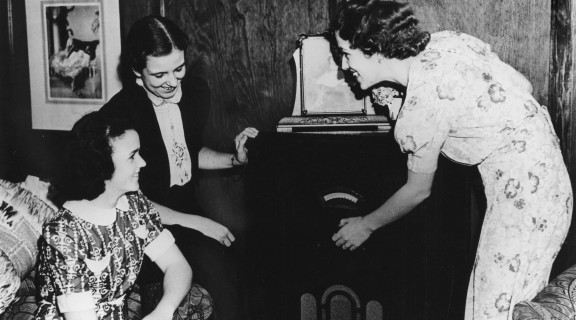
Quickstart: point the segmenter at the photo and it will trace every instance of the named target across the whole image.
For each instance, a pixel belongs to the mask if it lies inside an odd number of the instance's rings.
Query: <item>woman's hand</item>
[[[194,216],[197,220],[195,223],[195,229],[199,231],[205,235],[214,239],[228,247],[235,241],[234,235],[224,226],[219,223],[207,218],[200,216]]]
[[[248,157],[247,152],[249,151],[245,148],[245,144],[248,138],[254,138],[258,135],[259,131],[257,129],[250,127],[244,129],[241,133],[236,136],[234,140],[236,153],[235,158],[240,164],[244,164],[248,162]]]
[[[224,226],[208,218],[197,215],[179,212],[151,201],[153,205],[159,213],[163,224],[172,225],[180,225],[184,227],[196,230],[207,236],[212,238],[225,245],[226,246],[230,246],[235,240],[235,238],[231,232]]]
[[[368,239],[372,232],[372,231],[362,217],[354,217],[350,218],[346,218],[341,220],[339,225],[341,228],[337,233],[333,235],[332,239],[335,243],[335,244],[343,249],[347,249],[354,250],[360,246]]]

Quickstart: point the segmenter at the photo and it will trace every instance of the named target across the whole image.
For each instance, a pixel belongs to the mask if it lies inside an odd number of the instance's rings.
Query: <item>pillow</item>
[[[34,319],[34,316],[40,304],[37,304],[35,296],[18,296],[14,302],[10,306],[4,314],[0,314],[0,320],[27,320]]]
[[[4,252],[11,262],[20,279],[24,278],[32,269],[35,264],[37,256],[37,244],[43,223],[52,218],[56,212],[50,206],[27,190],[14,183],[3,180],[0,180],[0,251]]]
[[[10,304],[15,297],[17,291],[20,285],[20,279],[11,262],[7,256],[2,252],[0,250],[0,313],[1,315]]]
[[[519,303],[514,307],[513,320],[534,320],[538,319],[547,320],[571,320],[576,319],[576,312],[575,308],[576,302],[576,265],[573,265],[553,280],[530,301],[524,301]]]

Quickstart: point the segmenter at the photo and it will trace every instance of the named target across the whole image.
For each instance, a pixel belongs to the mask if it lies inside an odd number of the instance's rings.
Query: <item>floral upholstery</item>
[[[54,216],[55,212],[52,207],[29,191],[18,184],[6,181],[0,179],[0,313],[2,313],[13,300],[20,285],[21,279],[25,278],[35,265],[37,250],[37,242],[40,235],[42,223]]]
[[[197,284],[193,283],[192,287],[174,314],[173,320],[182,320],[186,319],[195,320],[205,320],[209,318],[213,311],[213,306],[212,299],[206,290]],[[163,291],[161,283],[153,283],[145,286],[142,299],[144,307],[144,310],[147,314],[153,310],[149,307],[145,306],[156,306],[162,296]]]
[[[565,271],[552,281],[530,301],[525,301],[520,303],[515,306],[513,316],[513,320],[576,320],[576,264]]]

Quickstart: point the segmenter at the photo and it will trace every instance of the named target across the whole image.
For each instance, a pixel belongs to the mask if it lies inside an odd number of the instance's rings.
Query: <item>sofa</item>
[[[513,320],[572,320],[576,319],[576,265],[573,265],[555,278],[531,300],[519,303],[514,307],[513,316]]]
[[[34,283],[34,268],[37,260],[38,248],[38,241],[43,223],[51,219],[56,214],[57,209],[47,198],[49,185],[35,177],[28,177],[25,182],[15,183],[0,179],[0,320],[25,320],[32,319],[37,308],[36,297],[36,289]],[[209,319],[212,313],[212,299],[206,290],[194,282],[192,288],[175,313],[174,319]],[[141,288],[135,285],[127,299],[128,305],[128,319],[140,319],[149,312],[151,307],[156,305],[162,294],[162,283],[153,283]]]

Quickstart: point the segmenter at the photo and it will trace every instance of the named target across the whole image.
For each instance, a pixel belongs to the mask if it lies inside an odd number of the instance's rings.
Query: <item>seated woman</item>
[[[171,233],[162,226],[158,211],[139,190],[139,170],[147,164],[139,154],[140,144],[138,134],[127,117],[115,118],[92,112],[80,119],[72,129],[65,176],[56,183],[58,190],[66,200],[56,217],[44,225],[40,245],[40,254],[37,278],[41,300],[35,319],[87,319],[127,319],[126,298],[136,280],[145,254],[164,272],[162,298],[152,312],[143,319],[171,319],[175,311],[191,287],[192,277],[191,268],[177,246]]]

